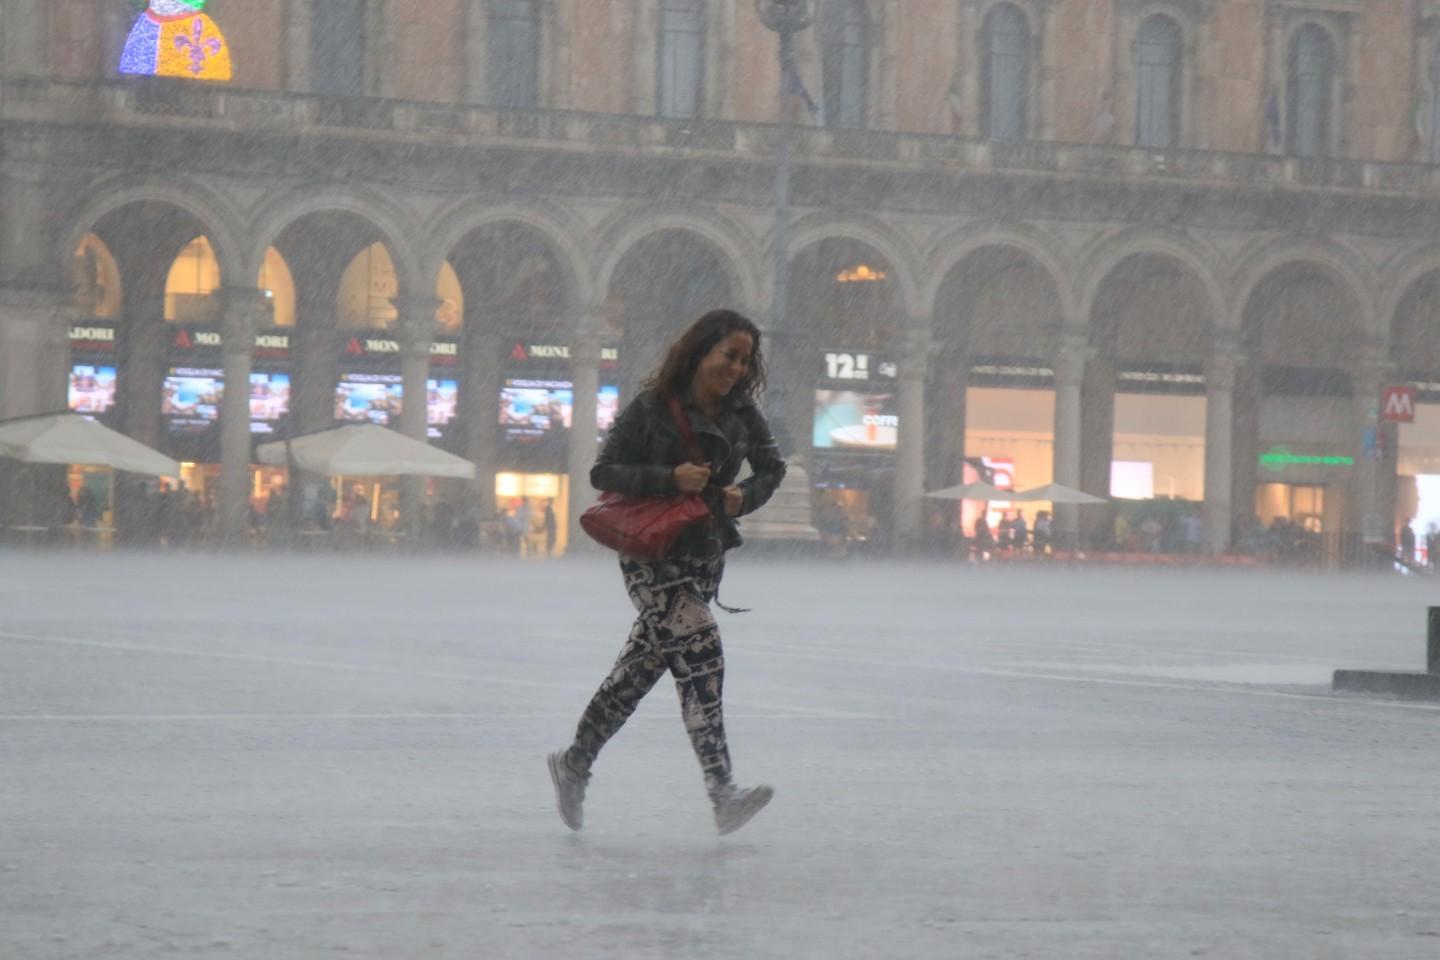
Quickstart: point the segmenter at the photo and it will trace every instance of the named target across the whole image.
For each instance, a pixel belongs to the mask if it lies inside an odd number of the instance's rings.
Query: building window
[[[539,101],[540,26],[536,0],[489,0],[490,17],[488,35],[487,79],[492,103],[498,106],[526,109],[538,107]]]
[[[982,134],[992,139],[1003,140],[1020,140],[1025,138],[1030,66],[1030,33],[1027,19],[1019,9],[1010,4],[1001,4],[992,9],[985,18],[982,30]]]
[[[366,0],[313,0],[310,40],[311,64],[311,88],[316,93],[337,96],[361,96],[364,92],[364,64]]]
[[[821,26],[823,89],[825,118],[827,125],[848,128],[863,128],[866,122],[868,50],[868,17],[865,0],[843,0],[825,6]]]
[[[705,0],[663,0],[660,29],[659,78],[657,103],[659,116],[671,118],[690,118],[700,115],[705,43]]]
[[[1440,163],[1440,51],[1437,52],[1430,65],[1431,95],[1430,125],[1429,136],[1429,155],[1432,163]]]
[[[1136,97],[1136,144],[1142,147],[1171,148],[1178,142],[1181,32],[1177,24],[1169,17],[1157,15],[1145,20],[1137,33],[1134,46]]]
[[[1302,26],[1295,34],[1290,45],[1287,84],[1287,149],[1292,155],[1311,158],[1326,157],[1329,152],[1334,62],[1332,41],[1326,30],[1313,23]]]

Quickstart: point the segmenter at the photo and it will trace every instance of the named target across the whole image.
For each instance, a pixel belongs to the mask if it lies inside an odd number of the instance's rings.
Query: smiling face
[[[748,372],[754,345],[752,337],[747,333],[735,331],[722,338],[701,360],[695,372],[693,386],[696,398],[702,402],[717,401],[727,396]]]

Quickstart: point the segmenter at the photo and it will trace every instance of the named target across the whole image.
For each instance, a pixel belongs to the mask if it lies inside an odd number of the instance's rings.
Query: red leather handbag
[[[644,559],[661,559],[668,554],[681,534],[693,524],[711,520],[709,507],[700,495],[636,496],[606,491],[581,515],[580,524],[583,530],[598,543],[622,553]],[[666,400],[679,428],[692,463],[702,466],[705,462],[688,419],[676,398],[671,394]]]

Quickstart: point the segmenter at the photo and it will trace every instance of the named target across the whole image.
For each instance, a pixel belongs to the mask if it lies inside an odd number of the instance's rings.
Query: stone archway
[[[596,420],[596,401],[577,396],[575,386],[585,380],[585,359],[573,355],[576,320],[583,308],[580,280],[571,257],[545,232],[522,220],[488,219],[459,234],[445,256],[463,291],[465,307],[460,334],[459,404],[454,449],[478,465],[473,494],[480,513],[487,518],[495,516],[501,486],[511,500],[529,495],[554,500],[558,529],[573,533],[578,497],[588,494],[588,484],[580,486],[570,467],[572,435],[580,419]],[[569,426],[554,411],[569,409]],[[557,549],[566,548],[563,536]]]
[[[1368,417],[1378,398],[1384,358],[1377,353],[1373,322],[1364,288],[1348,271],[1325,258],[1296,255],[1268,264],[1245,290],[1238,334],[1245,361],[1238,371],[1235,392],[1235,488],[1233,508],[1242,542],[1260,536],[1256,525],[1281,528],[1287,542],[1296,541],[1323,557],[1356,559],[1363,537],[1386,539],[1384,513],[1392,508],[1394,464],[1371,459],[1377,447]]]
[[[1189,263],[1163,250],[1132,252],[1112,265],[1098,281],[1091,302],[1087,328],[1090,351],[1081,392],[1082,447],[1081,484],[1087,492],[1126,500],[1124,529],[1131,531],[1131,544],[1113,544],[1118,549],[1158,549],[1163,553],[1198,552],[1202,549],[1202,521],[1206,487],[1207,420],[1206,377],[1215,349],[1215,331],[1221,319],[1208,282]],[[1092,542],[1115,541],[1116,522],[1105,511],[1093,510],[1083,518]]]
[[[934,333],[938,349],[931,361],[927,389],[929,407],[934,413],[928,439],[928,486],[933,490],[980,478],[993,468],[1019,486],[1039,486],[1053,477],[1055,406],[1052,359],[1066,312],[1064,288],[1053,263],[1040,258],[1031,248],[999,239],[970,247],[944,271],[934,299]],[[973,536],[975,520],[982,514],[976,503],[970,502],[943,513],[946,524]]]

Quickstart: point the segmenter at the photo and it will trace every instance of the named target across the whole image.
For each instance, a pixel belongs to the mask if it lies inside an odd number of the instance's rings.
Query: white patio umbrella
[[[295,466],[305,471],[331,476],[424,476],[474,479],[476,467],[471,462],[389,429],[371,424],[345,426],[310,434],[289,441],[289,454],[286,441],[274,441],[257,447],[258,462],[269,465],[288,466],[292,457]]]
[[[0,456],[10,457],[27,463],[64,464],[107,467],[143,474],[179,478],[181,465],[157,451],[95,421],[74,413],[58,413],[35,416],[0,422]]]
[[[1043,486],[1013,493],[1008,497],[1014,502],[1032,502],[1041,501],[1056,504],[1097,504],[1109,502],[1104,498],[1092,495],[1076,489],[1059,484],[1053,483]]]
[[[983,481],[975,481],[970,483],[958,485],[927,493],[923,496],[930,498],[952,500],[1007,501],[1014,498],[1011,491],[1003,490]]]

